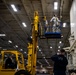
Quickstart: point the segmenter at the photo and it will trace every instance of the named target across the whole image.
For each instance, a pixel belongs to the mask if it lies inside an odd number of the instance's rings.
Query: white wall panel
[[[74,31],[75,41],[76,39],[76,0],[74,0],[70,11],[70,23],[71,27],[70,25],[71,29],[71,35]]]

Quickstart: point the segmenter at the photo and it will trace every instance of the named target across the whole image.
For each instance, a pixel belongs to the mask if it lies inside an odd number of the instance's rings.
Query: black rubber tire
[[[21,70],[17,71],[14,75],[22,75],[20,74],[27,75],[32,75],[26,70]]]

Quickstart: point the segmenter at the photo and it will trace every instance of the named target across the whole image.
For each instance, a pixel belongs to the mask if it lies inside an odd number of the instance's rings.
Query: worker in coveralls
[[[54,68],[53,69],[54,75],[66,75],[66,66],[68,65],[68,61],[66,57],[65,56],[65,50],[63,49],[61,49],[58,53],[52,56],[51,59],[54,63]]]
[[[60,32],[60,21],[57,16],[58,15],[54,15],[50,21],[51,22],[53,22],[52,31],[55,32]]]

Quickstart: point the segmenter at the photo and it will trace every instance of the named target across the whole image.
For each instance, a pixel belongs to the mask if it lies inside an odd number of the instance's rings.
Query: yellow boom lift
[[[32,28],[32,43],[29,43],[28,50],[28,66],[27,67],[30,72],[31,70],[31,74],[34,75],[36,74],[36,63],[37,59],[36,61],[37,57],[37,52],[38,38],[38,30],[39,18],[38,13],[39,12],[35,11],[34,16],[34,23],[31,25],[33,25]]]
[[[0,75],[35,75],[36,73],[36,63],[37,59],[36,61],[37,57],[37,47],[38,43],[39,29],[39,16],[37,11],[35,11],[34,14],[34,21],[32,25],[32,42],[30,43],[28,43],[28,60],[27,69],[25,69],[24,62],[23,54],[15,50],[13,50],[1,51],[0,56]],[[48,38],[60,38],[61,34],[60,36],[60,33],[54,33],[48,32],[44,34],[44,36],[40,37],[43,39],[45,36],[45,39]],[[10,64],[6,63],[7,59],[5,58],[9,57],[12,58],[10,57],[11,55],[13,60],[11,61],[14,62],[13,64],[9,63]],[[46,19],[45,20],[46,22]]]
[[[39,12],[35,11],[34,16],[34,21],[32,25],[32,43],[29,43],[28,46],[28,62],[27,69],[25,69],[24,62],[23,54],[15,50],[11,50],[3,51],[0,52],[0,75],[35,75],[36,73],[36,65],[37,51],[38,37],[38,30],[39,18],[38,13]],[[15,63],[11,63],[12,61]],[[12,56],[12,60],[11,58]],[[9,62],[8,60],[9,58]],[[11,62],[10,61],[11,59]]]

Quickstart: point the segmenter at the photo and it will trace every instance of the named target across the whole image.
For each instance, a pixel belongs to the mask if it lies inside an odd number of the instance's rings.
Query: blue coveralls
[[[54,61],[54,70],[53,68],[54,75],[66,75],[66,67],[68,63],[68,62],[67,58],[63,55],[56,55],[58,54],[54,55],[51,57],[52,61]]]

